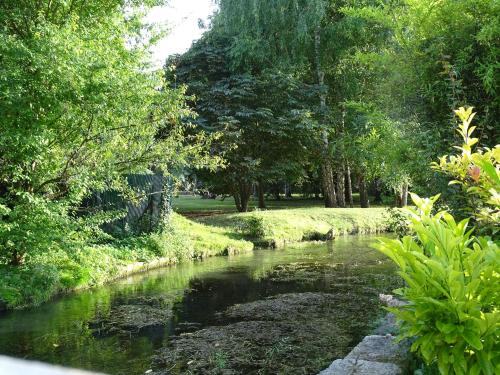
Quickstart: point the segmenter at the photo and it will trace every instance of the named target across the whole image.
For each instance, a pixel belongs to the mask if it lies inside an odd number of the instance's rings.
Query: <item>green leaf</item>
[[[477,350],[481,350],[483,349],[483,345],[478,334],[475,332],[469,330],[465,330],[462,334],[463,338],[467,341],[467,343]]]

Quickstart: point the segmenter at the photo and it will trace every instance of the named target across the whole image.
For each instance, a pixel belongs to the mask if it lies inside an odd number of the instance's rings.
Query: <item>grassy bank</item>
[[[152,267],[158,267],[212,256],[234,254],[253,250],[254,245],[262,247],[278,247],[288,243],[312,240],[323,240],[346,234],[363,234],[378,233],[387,230],[385,211],[383,208],[359,209],[328,209],[317,207],[309,207],[217,215],[198,218],[194,221],[174,213],[169,227],[162,233],[130,238],[97,245],[83,245],[79,248],[61,248],[49,249],[44,253],[30,255],[22,266],[15,266],[0,265],[0,308],[19,308],[40,304],[61,293],[99,285],[125,275]]]
[[[106,244],[87,246],[78,249],[50,250],[41,254],[34,254],[28,258],[23,266],[17,267],[0,265],[0,308],[20,308],[40,304],[61,293],[99,285],[130,273],[140,271],[152,266],[162,266],[205,257],[238,253],[253,250],[253,243],[236,238],[226,229],[207,226],[193,222],[177,214],[173,214],[170,227],[162,233],[130,238]]]
[[[344,208],[328,209],[316,207],[288,209],[269,211],[255,211],[250,213],[217,215],[197,218],[197,221],[208,226],[229,230],[247,240],[251,241],[260,246],[280,246],[287,243],[311,240],[323,240],[346,234],[367,234],[385,232],[387,228],[386,210],[382,208],[363,209],[359,208]]]

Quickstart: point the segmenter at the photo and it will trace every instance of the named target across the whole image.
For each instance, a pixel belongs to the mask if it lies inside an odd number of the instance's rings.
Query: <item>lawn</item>
[[[232,197],[228,197],[223,200],[221,198],[213,199],[204,199],[199,196],[183,195],[173,198],[173,207],[176,212],[190,216],[194,216],[207,214],[228,213],[232,213],[237,211]],[[318,207],[323,207],[325,201],[314,199],[307,199],[299,197],[294,197],[291,199],[283,199],[279,200],[271,199],[266,200],[266,208],[270,210],[295,208]],[[253,197],[249,203],[249,212],[258,209],[258,201]],[[359,206],[359,194],[353,194],[354,202],[355,206]]]

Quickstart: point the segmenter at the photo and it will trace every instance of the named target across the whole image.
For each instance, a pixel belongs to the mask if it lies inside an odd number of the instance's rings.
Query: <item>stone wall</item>
[[[374,335],[366,336],[345,358],[336,360],[326,369],[322,371],[319,375],[403,375],[409,373],[409,365],[410,359],[408,342],[396,342],[394,334],[397,330],[396,321],[394,315],[390,313],[385,316],[382,324],[377,328]],[[405,303],[386,295],[380,295],[381,301],[391,307],[403,305]]]

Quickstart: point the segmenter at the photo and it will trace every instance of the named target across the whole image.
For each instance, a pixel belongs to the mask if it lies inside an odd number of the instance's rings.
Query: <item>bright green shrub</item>
[[[431,211],[438,196],[430,199],[422,199],[415,195],[411,196],[418,209],[407,209],[411,216],[410,226],[415,236],[404,236],[402,240],[382,239],[375,247],[394,261],[400,268],[399,273],[408,285],[396,291],[409,304],[399,309],[390,309],[401,322],[400,338],[416,338],[410,350],[418,352],[427,364],[436,363],[441,374],[486,374],[491,375],[500,373],[500,347],[499,334],[500,312],[499,308],[500,290],[500,249],[489,237],[473,237],[473,229],[468,229],[468,218],[457,223],[451,215],[445,211],[433,215]]]
[[[457,131],[463,139],[463,145],[457,148],[462,152],[455,156],[441,156],[439,163],[433,163],[433,168],[449,176],[453,179],[449,184],[458,184],[462,187],[468,206],[463,208],[466,214],[473,217],[483,232],[493,235],[499,231],[500,213],[500,144],[491,149],[489,148],[478,149],[473,153],[473,148],[479,140],[472,137],[475,127],[471,123],[475,115],[472,111],[472,107],[461,108],[455,112],[462,122]]]
[[[13,208],[9,208],[0,204],[0,263],[18,265],[23,263],[27,254],[35,254],[41,252],[53,251],[68,244],[77,239],[73,236],[76,226],[70,220],[66,213],[66,207],[25,193]]]
[[[37,305],[47,300],[56,292],[59,278],[57,268],[52,265],[40,265],[34,265],[15,267],[0,265],[0,305],[13,306]]]
[[[250,215],[240,222],[237,229],[248,238],[259,238],[264,237],[267,233],[266,226],[262,217],[255,215]]]

